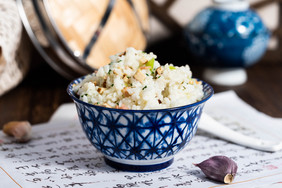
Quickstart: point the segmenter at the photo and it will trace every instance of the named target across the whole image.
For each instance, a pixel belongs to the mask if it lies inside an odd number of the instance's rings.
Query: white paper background
[[[16,144],[12,140],[1,133],[0,136],[0,154],[0,178],[1,186],[12,188],[13,187],[26,187],[30,188],[35,187],[49,188],[54,187],[106,187],[110,188],[131,187],[200,187],[217,187],[221,186],[230,187],[262,187],[266,186],[277,187],[282,186],[281,182],[282,172],[282,151],[272,153],[253,150],[217,139],[212,136],[199,131],[188,146],[176,156],[173,164],[169,167],[163,170],[149,173],[135,173],[119,171],[112,168],[106,165],[101,154],[90,144],[84,135],[77,118],[74,104],[67,104],[60,107],[48,123],[33,126],[33,137],[32,141],[26,144]],[[281,140],[282,120],[272,118],[253,109],[236,96],[234,92],[226,92],[216,95],[206,104],[205,111],[212,116],[233,129],[257,137]],[[229,157],[235,161],[238,165],[238,172],[234,182],[230,185],[226,185],[207,179],[205,176],[193,163],[198,163],[214,155],[224,155]],[[14,182],[2,169],[3,169],[16,181]]]

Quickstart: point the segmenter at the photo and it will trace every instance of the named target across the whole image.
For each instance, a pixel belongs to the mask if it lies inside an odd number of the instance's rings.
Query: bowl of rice
[[[179,67],[171,64],[161,65],[156,59],[156,55],[131,48],[127,48],[125,52],[119,53],[110,57],[111,63],[100,68],[93,73],[74,80],[68,86],[67,91],[75,103],[82,128],[90,142],[105,156],[105,162],[109,165],[120,170],[142,172],[159,170],[167,167],[172,164],[174,155],[183,149],[189,142],[197,131],[197,126],[205,103],[213,94],[213,90],[211,86],[203,81],[193,78],[189,65]]]

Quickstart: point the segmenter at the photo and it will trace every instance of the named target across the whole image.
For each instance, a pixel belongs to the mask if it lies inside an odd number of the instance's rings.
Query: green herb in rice
[[[157,56],[152,53],[146,53],[140,50],[136,50],[133,48],[127,48],[125,52],[114,55],[110,57],[111,63],[100,68],[94,73],[85,77],[85,79],[80,83],[74,86],[74,92],[85,102],[96,101],[92,103],[95,104],[106,105],[107,107],[127,109],[136,109],[140,110],[145,109],[158,109],[175,107],[193,103],[199,101],[203,96],[203,87],[201,82],[192,78],[192,73],[189,66],[187,65],[180,67],[169,64],[161,65],[157,60]]]

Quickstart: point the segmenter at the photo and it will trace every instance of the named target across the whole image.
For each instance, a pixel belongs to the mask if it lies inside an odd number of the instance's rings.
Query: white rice
[[[110,57],[111,63],[100,68],[95,72],[90,75],[86,76],[82,82],[74,86],[73,90],[79,97],[83,101],[91,104],[104,106],[113,108],[128,109],[159,109],[168,108],[186,105],[196,102],[202,99],[203,95],[203,88],[202,83],[192,78],[192,74],[189,65],[179,67],[168,64],[161,66],[156,59],[158,57],[152,53],[148,54],[133,48],[127,48],[125,52],[114,55]]]

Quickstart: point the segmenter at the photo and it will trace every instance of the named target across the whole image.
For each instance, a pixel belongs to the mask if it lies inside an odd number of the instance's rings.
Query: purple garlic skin
[[[206,176],[211,179],[226,183],[231,183],[235,177],[235,176],[237,172],[237,165],[234,161],[229,158],[225,156],[214,156],[198,164],[193,164],[198,167],[199,167]]]

